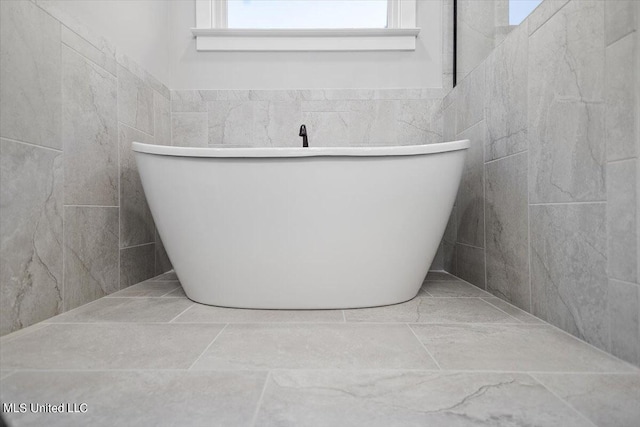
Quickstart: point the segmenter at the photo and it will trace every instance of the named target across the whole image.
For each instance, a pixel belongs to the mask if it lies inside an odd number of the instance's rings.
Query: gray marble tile
[[[485,251],[484,249],[462,244],[455,244],[456,270],[456,275],[468,282],[482,289],[485,289]]]
[[[140,425],[173,426],[182,424],[216,426],[250,426],[267,374],[263,372],[208,372],[162,371],[96,372],[76,372],[21,372],[11,380],[4,382],[0,396],[4,401],[21,402],[75,402],[79,400],[87,403],[88,411],[83,414],[71,413],[7,414],[7,420],[17,425],[78,426],[96,425]]]
[[[153,144],[155,139],[144,133],[122,124],[119,127],[120,185],[120,247],[127,247],[146,243],[155,242],[155,227],[151,213],[147,203],[132,149],[132,141]]]
[[[612,280],[610,280],[608,292],[609,306],[609,317],[611,336],[611,353],[635,365],[640,366],[640,285]]]
[[[404,303],[380,307],[345,310],[345,317],[347,322],[379,322],[422,323],[518,323],[515,319],[510,316],[478,298],[443,298],[421,297]]]
[[[14,373],[14,371],[7,371],[4,370],[0,371],[0,381],[2,381],[4,380]]]
[[[429,268],[431,269],[442,270],[444,269],[444,254],[443,249],[442,242],[441,242]]]
[[[475,286],[460,280],[456,280],[454,281],[426,281],[422,287],[422,291],[426,292],[427,296],[434,297],[490,297],[491,295]]]
[[[180,90],[176,91],[171,91],[171,112],[207,112],[207,100],[202,95],[203,91],[187,90]],[[213,101],[216,99],[211,99],[209,100]]]
[[[154,92],[154,143],[160,145],[172,145],[172,141],[171,128],[172,124],[171,117],[171,106],[169,100],[157,92]]]
[[[638,137],[638,126],[636,122],[638,94],[636,90],[636,84],[635,77],[638,73],[637,58],[637,36],[634,32],[606,48],[606,76],[605,80],[606,88],[606,116],[605,120],[607,160],[618,160],[637,156],[635,141]],[[618,2],[605,2],[609,4]]]
[[[165,85],[153,75],[148,72],[136,62],[126,55],[124,54],[122,50],[116,50],[116,59],[119,64],[143,82],[148,87],[158,92],[163,96],[168,99],[171,97],[170,89]]]
[[[281,146],[296,147],[301,146],[302,141],[299,135],[299,128],[301,124],[301,118],[300,101],[275,101],[258,102],[254,103],[254,126],[253,144],[260,146]]]
[[[484,247],[484,163],[483,158],[484,154],[484,143],[486,136],[486,127],[485,122],[481,121],[466,131],[458,135],[458,139],[470,139],[471,145],[466,153],[465,164],[456,202],[457,223],[456,227],[457,235],[457,242],[478,247]]]
[[[117,113],[117,79],[112,75],[64,45],[62,51],[62,133],[64,150],[65,176],[65,204],[114,206],[118,205],[118,158]]]
[[[172,281],[179,280],[175,271],[170,271],[153,278],[153,281]]]
[[[455,243],[448,242],[443,240],[442,244],[443,252],[443,256],[444,260],[443,261],[445,271],[453,272],[457,271],[456,270],[456,262]]]
[[[485,214],[487,290],[525,310],[530,311],[531,293],[529,275],[529,232],[527,171],[528,163],[527,152],[512,156],[485,164],[486,193]]]
[[[498,308],[507,313],[518,320],[524,323],[543,323],[543,321],[532,315],[501,299],[496,297],[491,297],[482,299]]]
[[[416,111],[411,108],[417,101],[403,101],[401,105],[399,101],[387,100],[348,101],[349,113],[347,117],[348,138],[350,145],[393,145],[397,144],[404,145],[421,139],[418,134],[428,127],[427,119],[427,111]],[[408,132],[406,126],[414,126],[415,132]],[[402,123],[401,120],[407,122],[407,124]]]
[[[569,335],[550,326],[529,324],[491,325],[470,324],[468,325],[410,325],[416,334],[437,361],[442,369],[516,371],[624,372],[632,370],[631,366]]]
[[[70,29],[63,25],[61,27],[61,42],[75,51],[110,73],[115,76],[117,73],[117,65],[114,52],[107,49],[100,49]]]
[[[169,271],[173,268],[163,243],[156,229],[156,242],[155,252],[156,250],[155,259],[155,274],[157,275],[162,274]]]
[[[607,164],[607,193],[606,214],[607,236],[607,273],[610,278],[636,283],[640,280],[638,273],[638,231],[637,194],[640,184],[636,158],[623,161],[610,163]]]
[[[458,74],[458,82],[462,81],[465,77],[469,77],[470,73],[489,55],[496,45],[496,14],[495,10],[496,2],[487,3],[474,0],[458,0],[457,9],[457,62],[456,67]]]
[[[568,205],[545,205],[531,206],[530,210],[532,313],[546,321],[603,349],[609,349],[609,328],[607,310],[606,243],[605,210],[604,204],[570,204]]]
[[[24,327],[6,335],[0,336],[0,344],[4,345],[7,342],[14,339],[30,333],[48,326],[49,325],[43,322],[39,322],[32,325]]]
[[[570,0],[545,0],[537,7],[532,12],[527,18],[528,31],[530,35],[534,33],[563,7]]]
[[[364,369],[434,369],[436,365],[406,325],[310,324],[233,324],[228,326],[212,345],[200,358],[192,369]]]
[[[485,65],[483,62],[469,74],[463,81],[459,82],[460,86],[456,111],[456,133],[460,133],[466,130],[480,121],[484,118],[485,94]],[[468,1],[468,3],[479,3],[474,1]]]
[[[350,113],[336,112],[303,112],[301,121],[306,125],[310,147],[349,146],[349,119]]]
[[[142,324],[130,323],[124,327],[120,324],[51,324],[47,327],[6,343],[0,349],[0,365],[1,369],[66,370],[144,369],[188,369],[222,329],[222,325],[168,324]]]
[[[90,304],[47,320],[47,323],[133,323],[160,322],[169,322],[195,303],[186,299],[176,298],[148,298],[144,297],[132,298],[109,297],[100,299]]]
[[[328,100],[323,99],[321,100],[309,100],[301,102],[301,110],[303,113],[320,112],[349,112],[351,103],[349,100],[342,99]]]
[[[119,290],[119,252],[118,239],[119,211],[118,207],[81,207],[65,206],[64,211],[65,226],[64,233],[64,311],[69,310],[87,303]]]
[[[243,101],[216,101],[207,103],[208,109],[208,144],[217,144],[254,145],[255,131],[254,133],[255,103]]]
[[[2,61],[0,72],[0,136],[48,147],[62,149],[61,128],[61,93],[60,24],[32,2],[24,1],[1,1],[0,6],[0,54]]]
[[[448,107],[443,111],[443,142],[453,141],[456,140],[456,104],[455,100],[454,103]]]
[[[120,249],[120,289],[124,289],[154,276],[155,268],[155,243]]]
[[[62,205],[62,182],[63,176],[61,152],[2,139],[0,145],[0,336],[52,316],[62,311],[62,278],[63,274],[62,245],[63,218]]]
[[[390,371],[359,372],[355,371],[274,371],[270,375],[256,421],[256,426],[379,426],[383,427],[400,426],[496,426],[500,425],[573,426],[584,426],[585,420],[542,386],[526,374],[486,373],[462,373]]]
[[[154,130],[154,91],[145,81],[125,67],[119,64],[118,69],[118,120],[122,123],[153,136]]]
[[[443,142],[443,120],[441,110],[441,99],[428,99],[426,100],[405,100],[397,101],[397,141],[398,145],[413,145],[437,143]]]
[[[199,304],[194,304],[192,307],[176,318],[174,322],[203,323],[240,323],[283,322],[319,322],[323,323],[334,322],[344,322],[343,314],[341,310],[267,310],[228,308]]]
[[[116,297],[120,298],[127,297],[160,297],[165,296],[182,287],[178,281],[158,281],[148,280],[134,285],[108,296],[109,297]]]
[[[179,287],[179,288],[172,292],[164,296],[166,298],[187,298],[185,293],[182,287]]]
[[[545,24],[545,31],[538,31],[529,38],[529,59],[528,122],[530,167],[529,172],[530,203],[590,201],[605,200],[604,87],[604,43],[603,12],[604,2],[570,2]]]
[[[617,374],[604,375],[566,374],[562,375],[544,374],[536,374],[535,376],[544,386],[563,399],[598,426],[621,427],[637,425],[640,415],[640,375],[631,375]]]
[[[497,47],[495,51],[488,57],[486,64],[486,111],[487,137],[485,143],[485,161],[499,158],[523,151],[527,149],[527,86],[528,78],[527,65],[528,35],[526,25],[515,28],[507,39]]]
[[[605,40],[607,45],[611,44],[637,29],[637,0],[616,0],[614,1],[605,1]]]
[[[193,147],[206,147],[208,143],[208,122],[207,113],[171,113],[171,126],[172,144],[176,146]]]
[[[454,203],[443,237],[443,241],[451,243],[455,243],[457,239],[457,207],[455,203]]]
[[[426,276],[425,281],[458,281],[461,279],[459,279],[453,275],[445,271],[429,271]]]

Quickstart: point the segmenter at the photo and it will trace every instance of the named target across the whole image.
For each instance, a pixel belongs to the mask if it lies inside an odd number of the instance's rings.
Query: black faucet
[[[308,147],[308,139],[307,134],[306,127],[303,123],[303,125],[301,125],[299,132],[299,137],[300,135],[303,139],[303,146],[304,148]]]

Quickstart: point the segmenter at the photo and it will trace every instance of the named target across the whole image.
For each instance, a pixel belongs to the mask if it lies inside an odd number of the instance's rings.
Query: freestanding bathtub
[[[400,303],[416,296],[438,248],[456,197],[469,140],[427,145],[386,147],[264,148],[201,148],[162,146],[134,143],[133,147],[144,190],[160,236],[187,296],[194,301],[217,306],[271,309],[324,309],[365,307]]]

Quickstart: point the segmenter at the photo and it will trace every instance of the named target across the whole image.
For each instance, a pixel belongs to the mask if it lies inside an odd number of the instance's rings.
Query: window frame
[[[387,28],[292,29],[228,29],[228,0],[194,0],[196,5],[196,26],[191,30],[196,38],[196,50],[201,51],[392,51],[396,50],[409,51],[415,50],[416,38],[421,30],[416,25],[417,0],[388,0]]]

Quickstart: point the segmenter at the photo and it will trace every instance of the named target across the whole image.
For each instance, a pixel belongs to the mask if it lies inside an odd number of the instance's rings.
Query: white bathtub
[[[273,309],[324,309],[365,307],[399,303],[415,297],[435,255],[452,209],[461,177],[468,140],[418,146],[325,148],[198,148],[162,146],[134,143],[133,148],[147,199],[159,233],[171,261],[188,297],[199,303],[230,307]]]

